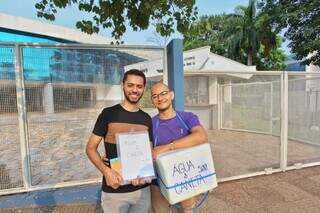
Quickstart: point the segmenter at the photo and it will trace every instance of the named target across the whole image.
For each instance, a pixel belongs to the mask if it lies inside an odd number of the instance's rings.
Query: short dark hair
[[[141,71],[137,69],[132,69],[128,70],[128,71],[124,73],[123,80],[122,79],[123,85],[127,79],[128,75],[133,75],[142,77],[143,79],[144,87],[146,84],[146,78],[145,74]]]

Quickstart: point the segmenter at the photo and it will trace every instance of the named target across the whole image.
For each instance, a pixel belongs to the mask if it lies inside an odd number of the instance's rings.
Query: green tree
[[[256,11],[256,0],[250,0],[248,7],[241,6],[237,7],[234,15],[238,17],[237,21],[235,25],[231,25],[225,32],[225,36],[228,41],[229,46],[228,47],[229,54],[235,58],[240,57],[240,60],[243,56],[243,53],[245,53],[245,57],[247,61],[247,65],[253,65],[254,59],[259,51],[261,46],[264,46],[264,55],[269,55],[271,49],[276,47],[277,34],[273,31],[270,25],[269,18],[267,14],[258,15]]]
[[[150,24],[150,22],[156,26],[156,31],[160,33],[163,36],[167,36],[174,32],[175,28],[180,32],[185,32],[189,27],[190,23],[196,20],[197,13],[197,9],[195,6],[195,0],[40,0],[35,6],[37,10],[37,15],[51,21],[55,20],[55,14],[57,14],[58,10],[72,5],[76,5],[80,11],[84,11],[93,15],[92,19],[88,20],[81,20],[76,23],[76,27],[89,34],[96,33],[102,28],[111,28],[113,37],[119,40],[124,33],[125,33],[127,24],[135,31],[147,29]]]
[[[280,49],[282,40],[271,27],[269,16],[265,14],[256,14],[253,2],[249,2],[252,4],[247,7],[240,6],[236,8],[235,13],[231,14],[225,14],[209,16],[203,16],[193,23],[188,31],[184,35],[184,49],[187,50],[204,46],[210,46],[212,52],[232,59],[242,63],[251,65],[252,64],[256,65],[258,70],[282,70],[286,67],[283,62],[286,58],[284,52]]]
[[[232,24],[236,21],[236,17],[231,15],[221,14],[222,15],[205,16],[201,16],[197,21],[193,23],[188,31],[184,33],[184,49],[187,50],[196,48],[204,46],[211,46],[211,51],[216,53],[220,55],[227,56],[227,51],[228,47],[223,34],[228,25]]]
[[[277,37],[277,41],[276,48],[271,49],[268,53],[267,55],[265,49],[264,51],[264,46],[261,46],[257,55],[254,59],[254,63],[256,66],[258,71],[259,70],[274,70],[272,71],[281,70],[285,70],[286,68],[286,64],[285,66],[284,62],[287,58],[287,57],[283,50],[280,48],[281,46],[282,41],[280,37]]]
[[[263,13],[269,15],[273,28],[277,31],[285,30],[284,36],[289,40],[289,47],[291,48],[291,52],[295,54],[298,60],[303,60],[303,63],[308,64],[312,63],[316,65],[320,65],[320,0],[262,0],[259,2],[262,12]]]

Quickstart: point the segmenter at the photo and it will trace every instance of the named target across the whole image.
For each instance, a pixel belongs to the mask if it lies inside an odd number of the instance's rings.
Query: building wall
[[[22,58],[23,72],[26,88],[25,93],[28,105],[28,111],[45,111],[49,107],[43,102],[47,102],[44,97],[52,97],[50,112],[61,111],[74,108],[90,107],[96,103],[96,101],[120,100],[122,95],[117,92],[111,92],[116,90],[114,87],[112,91],[105,95],[100,92],[98,85],[102,85],[110,87],[116,86],[118,90],[124,71],[126,65],[143,61],[144,59],[125,52],[109,49],[100,50],[90,49],[74,49],[52,48],[38,48],[30,46],[22,48]],[[15,64],[15,51],[14,47],[0,46],[0,81],[6,82],[0,86],[1,94],[0,98],[1,102],[0,111],[5,112],[16,112]],[[73,43],[70,41],[45,37],[32,34],[24,33],[0,28],[0,42],[8,43],[23,42],[44,43],[48,44],[67,43]],[[51,90],[46,89],[50,82],[55,84]],[[86,84],[89,88],[83,88]],[[50,90],[51,94],[47,94]]]

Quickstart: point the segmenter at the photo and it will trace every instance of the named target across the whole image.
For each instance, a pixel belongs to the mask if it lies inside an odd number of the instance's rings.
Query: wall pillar
[[[43,108],[45,113],[47,114],[51,113],[54,113],[54,103],[53,88],[52,83],[47,83],[44,85],[43,94]]]
[[[175,95],[175,100],[174,98],[173,104],[176,110],[183,111],[184,109],[184,82],[183,61],[183,44],[181,39],[173,39],[167,46],[167,53],[168,75],[168,85],[170,89],[174,91]]]
[[[209,76],[209,105],[216,105],[218,102],[218,80],[217,76]]]

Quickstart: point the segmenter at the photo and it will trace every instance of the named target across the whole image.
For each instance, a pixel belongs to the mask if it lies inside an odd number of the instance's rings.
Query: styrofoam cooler
[[[217,186],[217,180],[210,146],[209,143],[198,145],[190,148],[174,150],[160,155],[156,160],[156,165],[161,193],[163,194],[170,204],[174,204],[194,196],[210,190]]]

